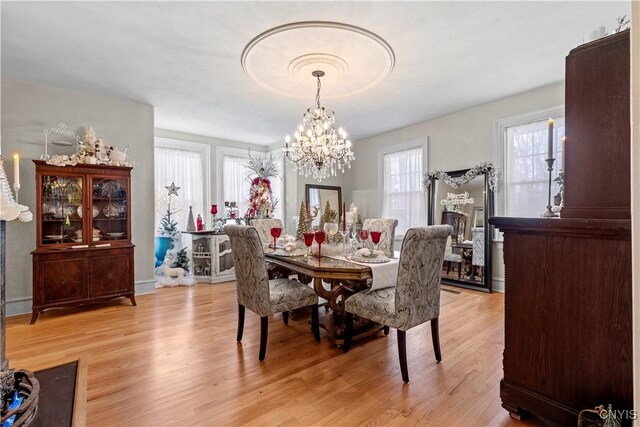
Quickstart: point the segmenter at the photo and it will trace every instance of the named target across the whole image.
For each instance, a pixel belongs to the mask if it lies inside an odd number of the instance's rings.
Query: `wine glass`
[[[324,241],[325,241],[326,235],[324,231],[317,231],[315,234],[315,239],[318,244],[319,248],[318,258],[319,257],[320,259],[321,255],[321,246]]]
[[[375,250],[378,250],[378,245],[381,239],[381,236],[386,232],[382,231],[371,231],[370,233],[372,242],[375,246],[374,247]]]
[[[316,234],[312,231],[307,232],[303,233],[304,241],[305,245],[309,248],[308,250],[307,257],[310,251],[310,247],[312,246],[315,235]]]
[[[368,239],[369,235],[369,234],[368,230],[363,229],[359,231],[359,236],[362,243],[362,247],[365,247],[365,244]]]
[[[276,239],[280,237],[282,230],[282,228],[280,227],[272,227],[270,231],[272,236],[274,240],[273,247],[275,251],[276,248]]]

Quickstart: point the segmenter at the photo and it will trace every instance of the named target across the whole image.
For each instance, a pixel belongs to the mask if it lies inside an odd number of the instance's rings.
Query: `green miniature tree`
[[[187,248],[185,247],[180,250],[176,253],[176,257],[172,266],[173,267],[179,267],[185,270],[186,273],[190,272],[189,271],[189,260],[187,254]]]

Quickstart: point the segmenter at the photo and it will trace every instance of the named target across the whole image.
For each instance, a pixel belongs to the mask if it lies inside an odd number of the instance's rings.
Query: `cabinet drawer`
[[[91,292],[91,296],[96,297],[105,296],[124,293],[128,291],[134,292],[131,288],[130,271],[130,255],[125,254],[123,255],[111,255],[103,257],[92,257],[90,260],[90,269],[89,284]]]
[[[49,260],[42,262],[43,286],[42,292],[43,298],[42,303],[47,304],[54,302],[60,302],[69,301],[87,298],[88,294],[85,284],[84,276],[85,272],[85,260],[81,258],[76,259],[56,260]]]

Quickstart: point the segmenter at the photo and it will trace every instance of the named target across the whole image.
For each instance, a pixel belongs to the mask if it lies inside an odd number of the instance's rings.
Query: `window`
[[[249,150],[226,147],[217,147],[218,167],[221,172],[218,178],[218,187],[219,203],[226,201],[233,201],[237,202],[239,216],[244,217],[248,209],[248,206],[250,182],[248,176],[251,172],[247,167],[249,156]],[[271,185],[273,197],[279,201],[273,213],[273,217],[284,219],[283,209],[285,205],[284,198],[284,190],[283,179],[284,171],[283,158],[280,149],[269,152],[277,163],[280,171],[280,178],[271,178]],[[264,153],[252,151],[252,155],[264,155]],[[223,214],[222,206],[219,211]]]
[[[548,156],[548,120],[550,116],[554,119],[553,135],[553,156],[555,160],[551,179],[556,179],[563,168],[563,152],[562,139],[565,133],[564,112],[559,109],[555,109],[514,120],[506,124],[502,123],[500,133],[501,139],[499,152],[502,156],[501,168],[503,172],[503,187],[498,205],[498,212],[506,216],[529,217],[538,217],[544,212],[548,202],[549,184],[549,174],[545,160]],[[551,189],[552,205],[554,195],[559,191],[558,184],[552,183]]]
[[[176,216],[179,230],[185,230],[188,219],[188,210],[191,205],[195,219],[199,213],[206,220],[207,207],[209,190],[208,184],[209,168],[208,170],[209,149],[208,145],[156,138],[155,143],[155,188],[156,202],[155,223],[157,227],[166,209],[159,197],[167,194],[166,186],[170,186],[173,181],[179,188],[178,197],[172,196],[172,208],[184,209],[182,213]]]
[[[382,181],[382,202],[381,217],[386,218],[398,218],[398,225],[396,229],[396,235],[404,235],[409,227],[425,224],[425,192],[421,187],[421,183],[423,171],[424,143],[420,142],[418,147],[414,142],[413,147],[400,151],[389,151],[381,153],[381,168],[383,172]]]
[[[222,181],[223,185],[222,196],[224,202],[236,202],[239,209],[238,212],[239,216],[243,217],[248,209],[249,190],[250,184],[247,178],[248,171],[246,167],[248,156],[224,154],[223,159],[223,174]],[[220,211],[223,212],[222,208]]]

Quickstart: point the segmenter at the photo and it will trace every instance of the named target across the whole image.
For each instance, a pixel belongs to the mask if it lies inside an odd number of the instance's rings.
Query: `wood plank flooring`
[[[410,384],[404,384],[400,376],[395,330],[386,338],[382,333],[365,341],[354,343],[349,353],[345,354],[324,337],[319,344],[314,341],[306,315],[296,316],[285,327],[280,314],[271,317],[266,360],[258,362],[259,317],[247,310],[243,343],[236,343],[237,307],[234,282],[212,285],[159,289],[156,294],[140,296],[136,308],[124,300],[86,308],[45,312],[32,327],[28,315],[9,318],[7,330],[7,353],[12,367],[31,369],[82,356],[88,367],[86,421],[92,426],[338,425],[401,425],[500,426],[517,425],[500,406],[499,383],[502,375],[503,321],[503,295],[460,290],[442,292],[440,335],[443,361],[437,365],[433,353],[429,325],[425,324],[407,331],[407,344]]]

